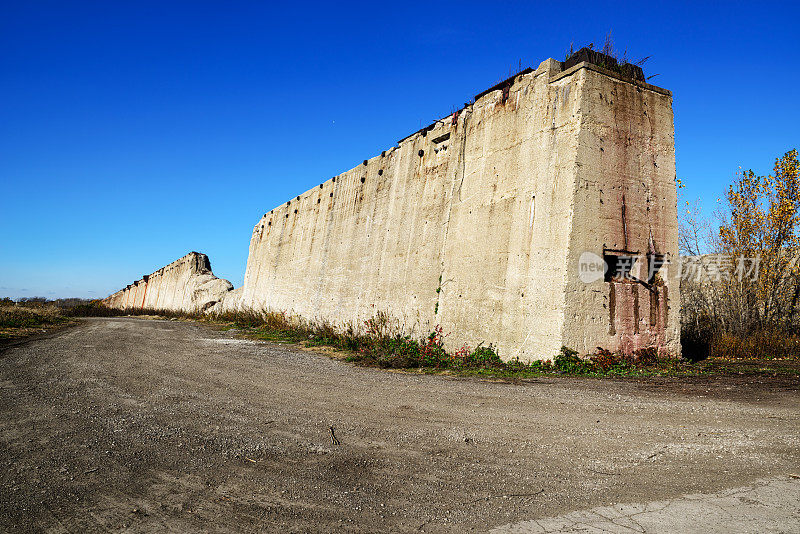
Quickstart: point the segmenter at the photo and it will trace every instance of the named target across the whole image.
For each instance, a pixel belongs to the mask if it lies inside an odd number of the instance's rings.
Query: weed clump
[[[47,308],[2,307],[0,310],[0,328],[36,328],[59,324],[65,322],[65,318],[58,314],[58,311]]]

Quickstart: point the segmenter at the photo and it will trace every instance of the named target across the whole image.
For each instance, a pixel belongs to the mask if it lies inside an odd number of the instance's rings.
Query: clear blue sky
[[[395,144],[397,140],[453,110],[506,75],[511,65],[536,65],[550,56],[561,60],[570,44],[600,43],[610,29],[616,44],[634,57],[651,56],[644,68],[652,83],[673,90],[678,174],[686,185],[684,196],[712,205],[740,165],[767,174],[776,156],[799,145],[800,11],[797,3],[703,3],[431,2],[411,3],[275,2],[38,2],[4,2],[0,16],[0,230],[0,296],[102,297],[194,249],[209,254],[215,274],[241,286],[252,227],[271,208]]]

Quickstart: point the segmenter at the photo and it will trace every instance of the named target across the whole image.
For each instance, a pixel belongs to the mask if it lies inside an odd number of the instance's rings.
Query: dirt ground
[[[800,472],[800,385],[797,378],[748,376],[644,380],[542,379],[513,383],[390,372],[357,367],[298,347],[248,341],[191,323],[122,318],[83,320],[80,326],[0,349],[0,531],[98,532],[128,530],[132,532],[484,531],[497,526],[615,504],[667,500],[689,493],[710,493]]]

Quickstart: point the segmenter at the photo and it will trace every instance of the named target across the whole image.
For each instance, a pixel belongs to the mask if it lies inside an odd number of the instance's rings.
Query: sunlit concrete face
[[[563,72],[560,62],[550,59],[477,96],[473,104],[400,141],[398,145],[290,200],[264,215],[253,230],[243,288],[221,291],[202,301],[177,294],[167,304],[223,310],[268,309],[358,329],[379,312],[386,312],[396,330],[419,337],[441,325],[448,348],[494,344],[504,359],[551,359],[563,345],[587,353],[599,346],[616,351],[653,347],[663,353],[678,354],[679,273],[664,263],[677,256],[677,222],[671,93],[583,62]],[[635,268],[607,273],[602,260],[615,261],[615,269],[632,257],[641,257]],[[581,276],[587,256],[601,259],[598,276]],[[136,303],[142,288],[132,287],[123,292]]]
[[[107,297],[104,301],[110,307],[121,309],[148,309],[182,311],[205,311],[218,302],[234,288],[227,280],[220,279],[213,275],[208,257],[196,252],[192,252],[149,275],[144,276],[125,288]]]

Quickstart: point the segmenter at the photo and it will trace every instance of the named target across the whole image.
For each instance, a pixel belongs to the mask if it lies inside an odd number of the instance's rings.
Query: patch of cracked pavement
[[[707,494],[691,494],[668,500],[597,507],[586,510],[577,511],[555,517],[528,520],[505,525],[491,530],[491,534],[608,533],[626,534],[641,533],[650,534],[688,532],[729,534],[734,532],[771,533],[800,532],[800,476],[762,479],[749,486]]]

